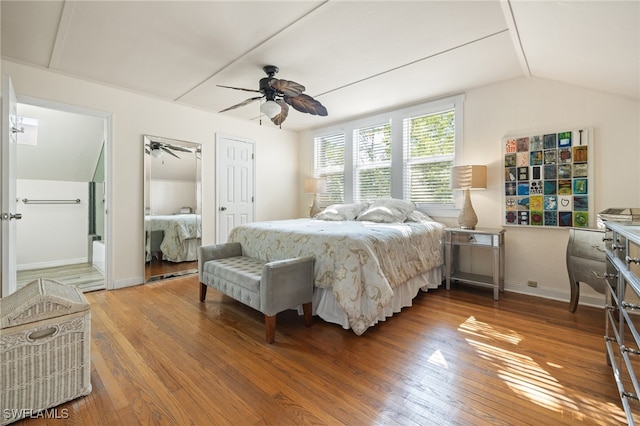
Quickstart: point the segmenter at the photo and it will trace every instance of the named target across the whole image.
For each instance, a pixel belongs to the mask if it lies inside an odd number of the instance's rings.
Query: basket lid
[[[6,328],[70,314],[90,309],[90,305],[80,290],[73,286],[63,284],[47,278],[39,278],[8,296],[0,299],[0,328]]]

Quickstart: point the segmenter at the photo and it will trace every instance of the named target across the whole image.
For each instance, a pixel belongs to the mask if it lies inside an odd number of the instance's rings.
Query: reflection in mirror
[[[197,250],[201,243],[201,144],[145,135],[144,140],[144,230],[145,282],[153,281],[188,274],[197,273]]]

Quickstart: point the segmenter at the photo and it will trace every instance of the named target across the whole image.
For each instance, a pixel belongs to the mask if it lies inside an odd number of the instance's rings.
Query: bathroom
[[[39,277],[45,277],[89,291],[104,288],[105,254],[105,165],[104,157],[105,125],[104,118],[25,103],[18,103],[17,182],[17,212],[22,214],[22,219],[17,222],[17,243],[16,264],[18,272],[18,288]]]

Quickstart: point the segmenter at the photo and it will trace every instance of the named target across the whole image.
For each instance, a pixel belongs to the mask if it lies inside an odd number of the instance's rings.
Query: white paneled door
[[[235,226],[245,223],[253,222],[255,201],[254,196],[254,170],[255,165],[254,156],[254,144],[250,141],[223,135],[216,135],[216,183],[217,191],[216,206],[217,214],[216,239],[217,243],[225,243],[230,232]]]
[[[1,287],[1,297],[5,297],[16,291],[16,220],[21,217],[16,212],[16,175],[17,153],[17,134],[19,130],[17,126],[17,100],[9,75],[2,75],[2,133],[0,153],[0,175],[2,179],[0,198],[1,237],[0,254],[2,268],[0,273]]]

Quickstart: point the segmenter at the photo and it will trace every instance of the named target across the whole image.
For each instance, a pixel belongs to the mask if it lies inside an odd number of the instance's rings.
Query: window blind
[[[450,174],[455,158],[455,109],[448,109],[440,112],[403,119],[404,177],[404,190],[405,198],[417,203],[438,204],[453,204],[453,192],[450,185]]]
[[[355,129],[353,135],[355,154],[355,196],[357,201],[370,201],[381,198],[387,198],[391,196],[391,124],[388,122],[368,127]]]
[[[339,133],[327,136],[319,137],[314,139],[315,176],[325,180],[325,191],[318,195],[318,203],[320,207],[325,207],[329,205],[344,202],[345,137],[343,133]]]
[[[453,213],[457,214],[454,203],[458,198],[450,187],[450,172],[462,147],[461,137],[464,95],[457,95],[357,119],[320,130],[313,136],[315,141],[315,176],[326,178],[327,191],[320,197],[320,204],[325,206],[332,203],[370,201],[381,198],[394,197],[416,202],[424,209],[449,217]]]

